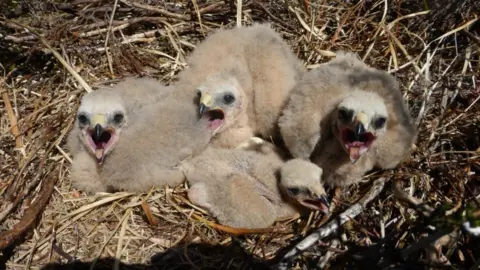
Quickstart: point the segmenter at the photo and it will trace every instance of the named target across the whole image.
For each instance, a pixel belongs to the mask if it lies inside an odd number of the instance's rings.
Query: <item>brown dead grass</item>
[[[279,231],[234,237],[217,228],[213,219],[187,202],[185,186],[154,190],[147,194],[115,193],[87,197],[70,187],[69,174],[70,157],[64,143],[81,96],[97,86],[115,82],[125,76],[133,74],[156,77],[167,83],[175,81],[175,74],[186,66],[185,58],[199,40],[217,27],[234,27],[237,20],[236,6],[228,1],[160,1],[150,4],[131,1],[78,0],[74,1],[27,1],[21,5],[6,1],[0,8],[10,11],[5,13],[12,20],[0,19],[0,69],[5,80],[0,89],[0,191],[2,203],[0,210],[0,230],[8,231],[23,218],[35,218],[25,214],[46,195],[42,188],[54,176],[56,182],[48,204],[26,236],[17,240],[16,245],[3,251],[3,261],[9,269],[39,268],[50,263],[71,263],[78,260],[116,269],[128,267],[172,269],[211,268],[259,268],[290,243],[326,221],[317,213],[295,220],[277,222],[275,228]],[[270,21],[311,69],[328,60],[340,49],[357,52],[370,65],[393,73],[401,83],[404,96],[419,127],[420,132],[415,153],[395,170],[372,173],[366,180],[387,174],[408,193],[433,207],[448,203],[456,210],[466,203],[480,199],[479,171],[480,135],[479,37],[478,4],[471,0],[469,8],[451,10],[433,5],[430,14],[416,1],[319,1],[243,1],[242,24]],[[371,246],[386,237],[395,242],[394,248],[399,250],[420,238],[420,232],[411,231],[419,219],[419,214],[400,203],[392,196],[392,185],[387,185],[386,190],[362,215],[346,224],[334,249],[326,242],[304,253],[294,267],[313,267],[325,251],[334,252],[327,264],[342,268],[352,265],[362,266],[362,261],[354,265],[352,257],[342,255],[348,246]],[[446,255],[451,264],[463,268],[478,263],[478,250],[473,249],[472,238],[462,234]],[[354,202],[365,189],[363,185],[346,190],[337,197],[335,215]],[[67,70],[57,58],[61,57],[73,70]],[[419,265],[426,263],[424,256],[419,254]],[[78,262],[75,267],[89,267]],[[21,25],[30,27],[28,33]],[[442,11],[450,16],[441,17]]]

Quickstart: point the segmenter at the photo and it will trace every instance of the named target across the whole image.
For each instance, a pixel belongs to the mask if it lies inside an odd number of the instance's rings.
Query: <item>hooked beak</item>
[[[329,210],[330,204],[329,205],[328,199],[323,188],[323,187],[317,186],[312,189],[309,195],[303,198],[298,198],[300,203],[301,204],[306,207],[311,209],[320,211],[327,215],[328,215],[330,214]]]
[[[317,204],[319,208],[319,210],[323,212],[324,214],[329,215],[329,209],[330,205],[324,189],[323,186],[324,185],[318,185],[313,188],[313,193],[316,195],[317,199]]]
[[[205,104],[201,103],[200,102],[199,111],[200,115],[203,115],[207,110],[208,112],[208,108]]]
[[[364,124],[362,122],[358,122],[355,128],[355,137],[358,141],[360,139],[360,135],[366,132],[366,130]]]
[[[112,132],[106,131],[106,117],[102,114],[95,114],[92,119],[92,126],[94,127],[87,141],[95,155],[99,164],[103,162],[106,152],[114,142],[114,136]],[[105,139],[105,132],[109,133],[107,139]]]
[[[101,125],[97,123],[94,128],[94,133],[93,131],[92,137],[95,141],[99,141],[104,130],[104,129]]]
[[[319,200],[319,204],[321,209],[319,210],[321,211],[325,214],[328,215],[330,214],[329,209],[330,205],[326,196],[320,196],[318,200]]]
[[[355,131],[355,135],[358,139],[360,135],[366,132],[366,128],[368,127],[368,117],[365,113],[361,112],[359,112],[355,117],[355,124],[356,126]]]
[[[202,95],[199,102],[200,102],[199,107],[199,111],[200,115],[202,115],[210,109],[212,105],[212,96],[206,93]]]
[[[324,195],[322,195],[316,198],[306,199],[302,199],[298,200],[300,204],[310,209],[321,211],[323,213],[327,215],[329,215],[329,205],[327,197]]]
[[[361,141],[361,135],[366,134],[367,130],[369,124],[368,117],[365,113],[361,112],[360,112],[356,114],[354,121],[355,128],[354,131],[355,140],[357,141]],[[351,147],[350,150],[349,154],[350,160],[352,164],[355,164],[360,157],[363,153],[359,153],[359,149],[356,147]],[[364,151],[363,149],[362,152]]]

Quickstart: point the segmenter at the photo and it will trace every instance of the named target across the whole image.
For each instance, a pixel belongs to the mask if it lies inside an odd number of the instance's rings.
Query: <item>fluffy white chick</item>
[[[247,140],[254,135],[269,140],[277,140],[279,135],[277,124],[278,118],[290,91],[302,75],[305,69],[302,62],[294,55],[291,49],[278,33],[273,30],[269,24],[255,24],[247,27],[218,30],[199,43],[188,59],[189,67],[179,73],[179,83],[197,89],[200,96],[199,105],[200,112],[209,114],[218,119],[232,119],[223,123],[216,132],[216,138],[211,144],[229,148],[235,148],[238,144]],[[229,113],[236,113],[238,116],[230,116]],[[234,112],[229,108],[235,108]]]
[[[318,210],[328,215],[329,213],[329,202],[321,179],[322,177],[322,169],[309,161],[301,159],[290,159],[280,168],[279,186],[283,193],[294,202],[313,210]]]
[[[151,79],[134,79],[121,82],[111,88],[98,90],[83,97],[77,113],[77,118],[68,139],[68,145],[73,155],[71,178],[74,186],[89,193],[101,191],[109,191],[122,190],[143,192],[154,186],[162,186],[166,184],[173,186],[184,180],[183,173],[176,169],[179,162],[189,158],[204,150],[211,138],[212,134],[208,127],[208,120],[204,117],[199,118],[193,96],[174,94],[158,81]],[[165,91],[163,95],[153,103],[132,97],[138,95],[135,90],[147,92],[152,91]],[[143,97],[149,99],[149,94]]]
[[[336,58],[307,73],[292,91],[279,122],[280,129],[287,148],[294,157],[311,160],[322,168],[324,181],[330,185],[343,186],[358,182],[365,173],[375,167],[386,169],[395,167],[411,153],[411,148],[416,136],[416,129],[406,108],[397,82],[390,74],[367,66],[352,53],[338,52]]]
[[[227,149],[210,147],[201,154],[189,161],[182,164],[186,178],[190,185],[188,196],[193,203],[208,210],[222,224],[239,228],[265,228],[271,226],[276,219],[292,216],[299,212],[294,207],[284,200],[277,184],[277,172],[283,162],[274,149],[264,150],[266,154],[251,150],[237,149]]]

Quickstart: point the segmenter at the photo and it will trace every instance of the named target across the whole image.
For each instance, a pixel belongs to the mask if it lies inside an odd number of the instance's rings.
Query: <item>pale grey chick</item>
[[[287,148],[294,157],[311,160],[323,169],[323,178],[326,183],[338,186],[344,186],[358,182],[365,173],[375,167],[386,169],[395,167],[411,153],[411,148],[416,136],[416,129],[404,104],[398,84],[392,76],[387,73],[369,67],[358,59],[354,53],[338,52],[336,58],[307,73],[292,91],[279,122],[280,129]]]
[[[278,118],[290,91],[301,76],[305,69],[302,62],[295,56],[285,41],[267,24],[255,24],[247,27],[217,30],[198,45],[188,59],[189,67],[179,73],[179,84],[184,84],[197,89],[200,96],[199,109],[201,113],[212,114],[214,118],[223,119],[229,118],[232,120],[224,121],[224,126],[219,126],[212,144],[228,148],[234,148],[254,135],[259,136],[267,140],[279,138],[277,123]],[[238,116],[230,116],[229,113],[234,113]]]
[[[298,211],[295,206],[288,203],[283,197],[277,183],[277,172],[284,163],[273,147],[269,150],[266,150],[262,153],[250,150],[237,149],[208,148],[202,154],[182,164],[187,180],[190,185],[188,196],[193,203],[208,210],[212,216],[216,217],[221,224],[239,228],[265,228],[270,226],[278,219],[294,216]]]
[[[212,134],[208,127],[210,121],[204,117],[199,118],[194,99],[194,91],[190,97],[185,94],[175,94],[159,82],[152,79],[133,79],[121,82],[109,89],[102,89],[86,95],[82,99],[74,126],[68,138],[68,145],[74,157],[71,172],[72,181],[74,186],[90,193],[101,191],[122,190],[143,192],[154,186],[162,186],[166,184],[174,186],[185,180],[183,174],[176,167],[179,162],[189,158],[203,151],[211,138]],[[134,90],[142,91],[165,91],[164,95],[153,103],[134,98],[130,94],[136,95]],[[144,95],[146,99],[152,100],[149,95]],[[132,87],[127,91],[123,90]]]
[[[328,215],[329,213],[329,204],[325,190],[321,179],[322,177],[322,169],[309,161],[301,159],[292,159],[283,164],[280,170],[279,185],[282,191],[287,197],[292,199],[295,202],[310,209],[318,210]]]

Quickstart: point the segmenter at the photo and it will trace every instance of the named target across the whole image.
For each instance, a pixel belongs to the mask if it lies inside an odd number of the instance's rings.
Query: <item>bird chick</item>
[[[102,164],[105,158],[115,146],[124,128],[127,124],[128,120],[126,116],[126,110],[122,98],[112,91],[96,91],[83,97],[78,111],[74,130],[70,139],[70,148],[72,152],[79,149],[80,144],[84,146],[96,159],[98,164]],[[96,100],[100,101],[101,98],[102,102],[96,102]]]
[[[367,92],[359,90],[354,90],[346,96],[344,100],[337,106],[336,113],[334,117],[335,126],[333,130],[334,134],[348,155],[353,164],[364,154],[369,150],[375,140],[385,134],[386,130],[386,123],[388,116],[387,108],[382,98],[377,94],[373,92]]]
[[[128,116],[133,114],[143,106],[157,102],[167,95],[171,88],[161,85],[159,81],[147,77],[143,78],[127,77],[120,83],[116,84],[114,88],[107,86],[102,86],[97,90],[82,97],[76,116],[74,127],[71,131],[67,139],[67,146],[74,156],[76,151],[83,150],[82,145],[87,147],[91,153],[97,157],[99,163],[103,162],[103,160],[114,147],[123,129],[127,126],[128,120]]]
[[[215,136],[219,139],[212,140],[212,145],[220,146],[226,148],[234,148],[254,135],[267,139],[278,139],[279,135],[277,124],[278,118],[290,91],[301,76],[305,69],[302,62],[295,56],[288,45],[277,32],[272,29],[269,24],[256,24],[247,27],[217,30],[198,45],[188,59],[189,67],[179,73],[179,84],[184,84],[197,89],[202,96],[198,105],[201,112],[209,114],[209,108],[216,117],[227,117],[227,111],[220,112],[219,107],[230,108],[236,108],[236,118],[230,117],[229,123],[218,129]],[[215,100],[212,95],[216,96]],[[208,103],[212,103],[209,107]]]
[[[292,159],[283,164],[280,170],[279,185],[283,193],[294,201],[310,209],[318,210],[328,215],[329,213],[329,204],[326,192],[321,181],[322,173],[322,169],[316,165],[308,161],[301,159]]]
[[[121,82],[112,87],[99,90],[85,95],[82,99],[77,114],[77,118],[68,139],[68,146],[73,155],[73,161],[71,171],[71,178],[74,186],[88,193],[121,190],[143,192],[153,186],[176,185],[184,180],[184,174],[175,167],[181,162],[205,150],[212,135],[208,127],[208,120],[204,117],[199,118],[194,101],[195,96],[181,95],[169,90],[158,81],[151,79],[135,79]],[[138,97],[136,91],[164,91],[163,96],[152,103],[147,100],[137,99],[131,95]],[[152,97],[145,94],[144,98],[148,99]],[[126,86],[132,87],[128,92]]]
[[[197,88],[199,111],[200,115],[207,117],[210,121],[209,127],[212,131],[214,136],[209,144],[219,147],[230,148],[243,142],[245,138],[249,138],[254,136],[253,132],[248,125],[248,118],[246,112],[248,102],[240,84],[236,78],[228,73],[221,73],[208,77],[202,85]],[[216,136],[214,135],[222,133],[222,136]]]
[[[310,159],[322,168],[324,181],[329,185],[344,186],[358,182],[365,173],[375,167],[383,169],[393,168],[411,153],[411,148],[416,136],[416,129],[406,108],[397,81],[388,73],[371,68],[358,59],[354,53],[338,52],[336,58],[307,73],[292,91],[279,122],[279,126],[285,143],[292,156],[306,160]]]
[[[266,154],[250,150],[240,149],[227,149],[210,147],[201,154],[182,164],[183,169],[187,180],[190,185],[188,196],[192,203],[204,208],[222,224],[234,227],[245,228],[265,228],[271,226],[275,220],[292,216],[298,213],[298,209],[285,201],[277,183],[277,173],[284,161],[274,151],[270,151]]]

